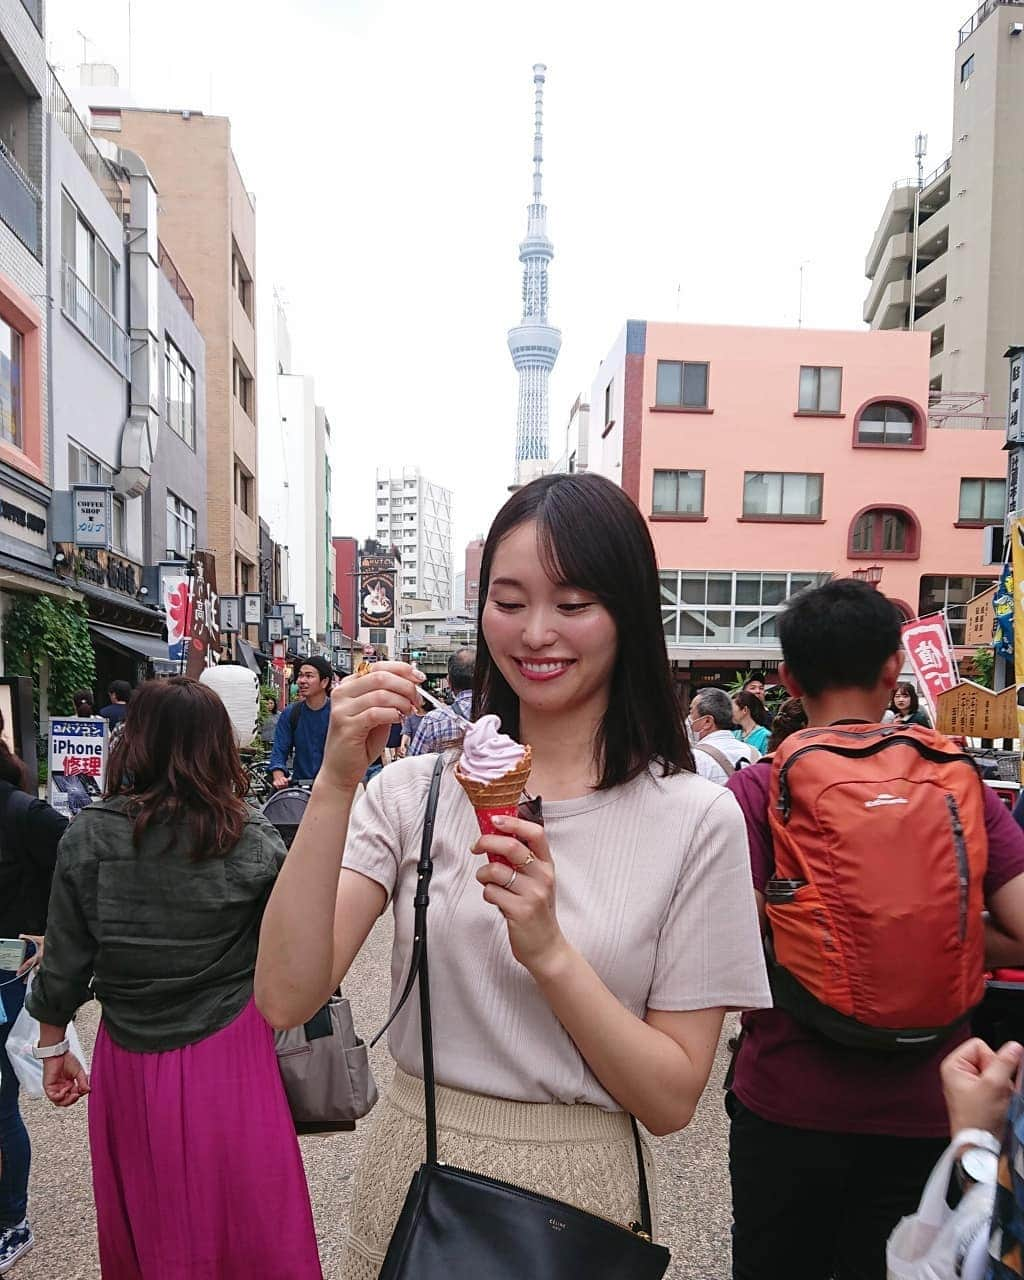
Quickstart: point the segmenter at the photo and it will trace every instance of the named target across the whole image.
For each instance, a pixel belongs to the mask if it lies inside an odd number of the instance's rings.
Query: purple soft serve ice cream
[[[496,715],[490,714],[482,717],[466,729],[462,745],[462,754],[458,764],[459,774],[476,783],[490,783],[498,780],[518,767],[524,761],[525,748],[502,732],[500,718]]]

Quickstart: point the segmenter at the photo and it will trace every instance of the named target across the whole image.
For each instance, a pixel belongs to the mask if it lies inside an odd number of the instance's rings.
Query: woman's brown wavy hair
[[[128,706],[123,733],[113,749],[108,768],[107,797],[128,796],[128,812],[134,821],[133,842],[137,848],[145,832],[154,824],[188,824],[192,838],[192,858],[196,861],[228,855],[242,835],[249,810],[244,800],[247,786],[228,713],[219,696],[196,680],[183,677],[147,681],[137,688]]]

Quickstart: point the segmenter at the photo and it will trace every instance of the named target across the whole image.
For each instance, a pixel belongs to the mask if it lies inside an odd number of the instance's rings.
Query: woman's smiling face
[[[592,593],[554,582],[545,571],[539,550],[535,521],[529,521],[513,529],[496,548],[482,620],[484,638],[496,665],[524,708],[545,712],[571,712],[589,706],[600,716],[606,707],[618,647],[617,630],[611,614]]]

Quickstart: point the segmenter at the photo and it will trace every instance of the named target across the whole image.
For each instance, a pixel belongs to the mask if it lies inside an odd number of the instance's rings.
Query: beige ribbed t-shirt
[[[647,1009],[762,1008],[771,1003],[754,900],[744,819],[731,793],[690,773],[661,779],[659,769],[612,790],[542,805],[556,877],[557,915],[563,933],[625,1007],[641,1018]],[[479,836],[475,814],[453,773],[453,754],[442,781],[432,854],[434,865],[428,914],[432,1017],[437,1081],[450,1087],[526,1102],[590,1103],[612,1111],[620,1108],[591,1072],[527,970],[512,955],[504,918],[484,898],[475,874],[482,860],[468,851]],[[428,755],[401,760],[382,770],[353,811],[343,865],[382,884],[393,902],[396,938],[392,956],[392,1001],[397,1000],[409,968],[413,931],[413,900],[427,792],[436,756]],[[422,1076],[418,1005],[414,994],[392,1026],[389,1043],[394,1060],[408,1074]]]

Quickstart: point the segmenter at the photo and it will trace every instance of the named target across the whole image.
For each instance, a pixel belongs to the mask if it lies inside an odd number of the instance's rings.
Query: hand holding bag
[[[431,845],[444,758],[439,756],[430,785],[415,895],[415,945],[405,990],[388,1023],[394,1019],[418,978],[422,1037],[426,1123],[426,1160],[414,1175],[378,1280],[538,1280],[578,1280],[582,1277],[602,1277],[608,1280],[661,1280],[670,1262],[669,1250],[653,1243],[649,1197],[638,1131],[633,1120],[637,1157],[641,1219],[630,1229],[551,1198],[446,1164],[437,1159],[436,1101],[427,955],[427,910],[432,869]]]
[[[959,1275],[968,1276],[958,1268],[979,1232],[987,1236],[995,1197],[995,1183],[978,1182],[970,1186],[954,1210],[947,1204],[947,1192],[958,1150],[981,1140],[987,1147],[992,1141],[991,1135],[971,1130],[965,1130],[955,1136],[932,1170],[916,1213],[902,1219],[891,1234],[886,1249],[887,1280],[952,1280]]]

